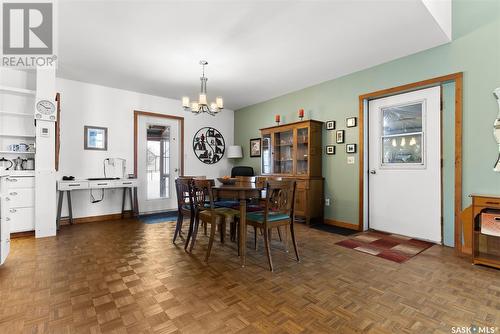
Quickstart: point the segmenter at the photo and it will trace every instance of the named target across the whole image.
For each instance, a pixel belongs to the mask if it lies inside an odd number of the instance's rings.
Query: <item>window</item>
[[[383,121],[381,141],[382,145],[382,167],[392,167],[403,166],[408,167],[424,165],[424,112],[423,103],[417,103],[408,105],[387,107],[382,109],[382,117]]]

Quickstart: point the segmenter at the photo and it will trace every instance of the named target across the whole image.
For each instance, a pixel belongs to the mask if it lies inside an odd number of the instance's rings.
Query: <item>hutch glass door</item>
[[[293,174],[293,129],[288,131],[280,132],[276,132],[274,135],[274,162],[273,162],[275,174]]]
[[[297,168],[296,173],[299,175],[305,175],[309,174],[309,158],[308,154],[309,148],[309,128],[298,128],[297,131]]]

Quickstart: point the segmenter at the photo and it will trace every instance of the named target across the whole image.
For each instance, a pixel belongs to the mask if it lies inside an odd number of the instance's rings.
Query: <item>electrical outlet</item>
[[[326,198],[325,200],[325,204],[326,206],[330,206],[330,198]]]

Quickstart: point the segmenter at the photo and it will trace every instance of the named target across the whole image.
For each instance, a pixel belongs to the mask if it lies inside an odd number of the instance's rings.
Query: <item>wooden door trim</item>
[[[134,110],[134,175],[137,179],[137,173],[138,139],[138,120],[139,116],[145,116],[163,118],[169,119],[178,120],[180,125],[180,175],[184,175],[184,117],[164,114],[144,111]]]
[[[462,232],[460,216],[462,209],[462,127],[463,101],[463,73],[459,72],[451,74],[390,88],[377,91],[365,94],[359,96],[359,196],[359,212],[358,230],[362,232],[364,223],[364,180],[365,176],[364,169],[364,150],[365,146],[364,129],[364,109],[365,103],[371,100],[421,89],[434,86],[440,86],[445,83],[455,82],[455,177],[454,184],[455,188],[454,195],[454,230],[455,249],[460,252],[462,248],[461,240]]]

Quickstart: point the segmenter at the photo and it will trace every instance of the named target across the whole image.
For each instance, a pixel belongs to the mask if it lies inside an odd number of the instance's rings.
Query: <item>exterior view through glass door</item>
[[[140,115],[138,119],[138,136],[137,148],[139,191],[139,209],[141,213],[147,213],[170,210],[174,210],[176,207],[175,179],[179,174],[179,148],[180,142],[178,137],[179,131],[179,124],[178,120],[168,118]]]
[[[440,86],[369,101],[369,160],[369,227],[377,230],[440,243],[442,239],[441,226],[441,131]]]

